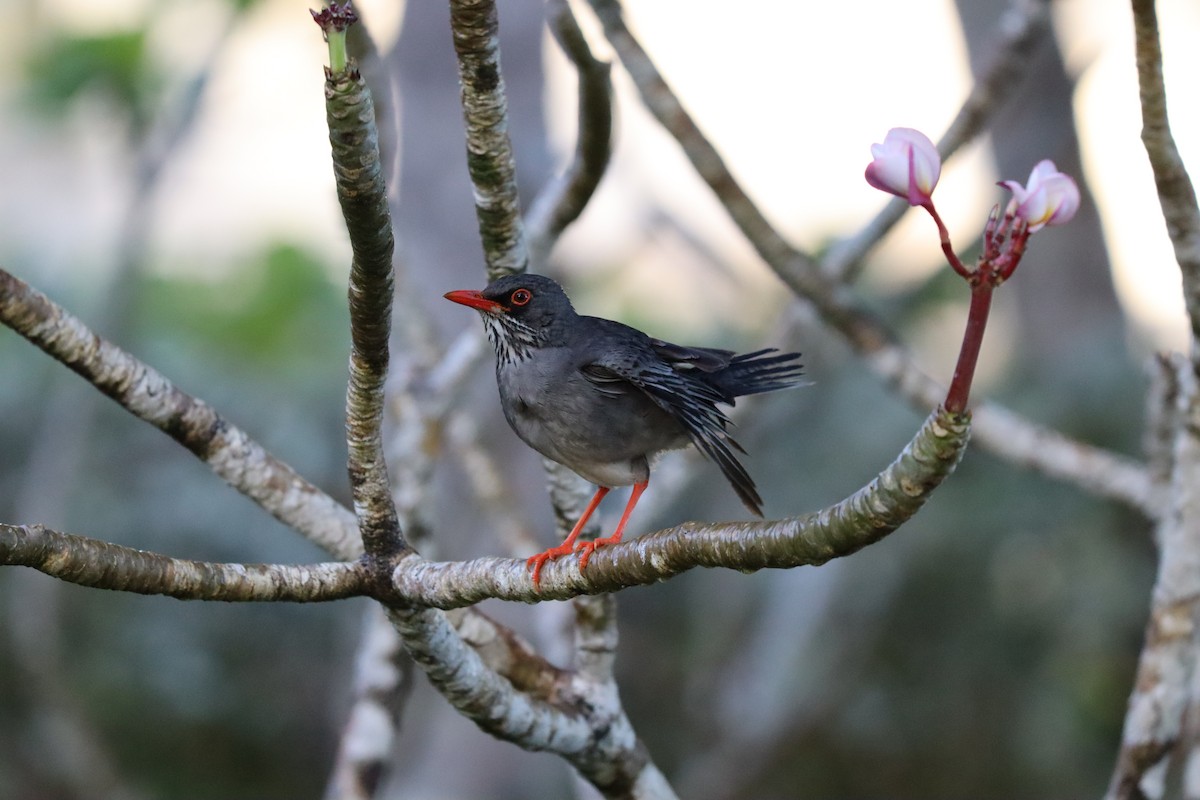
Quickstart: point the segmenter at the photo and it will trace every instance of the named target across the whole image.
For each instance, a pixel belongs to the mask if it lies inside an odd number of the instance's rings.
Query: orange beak
[[[481,292],[473,290],[456,290],[445,293],[444,297],[453,302],[487,313],[495,314],[504,312],[508,310],[505,306],[484,297]]]

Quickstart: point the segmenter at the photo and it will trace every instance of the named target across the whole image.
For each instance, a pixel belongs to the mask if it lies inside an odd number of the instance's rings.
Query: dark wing
[[[698,449],[717,464],[743,503],[754,513],[761,516],[762,501],[750,476],[732,451],[746,452],[726,431],[731,422],[717,403],[731,403],[733,398],[712,382],[693,369],[677,369],[674,365],[655,356],[657,341],[652,351],[627,347],[621,356],[604,355],[582,368],[582,374],[602,392],[610,394],[623,394],[630,386],[634,387],[681,423]],[[695,349],[696,361],[703,361],[706,355],[723,354],[728,351],[710,351]]]
[[[725,368],[714,374],[711,379],[717,383],[723,391],[735,397],[755,394],[793,387],[799,384],[803,372],[798,360],[800,353],[777,354],[777,349],[769,348],[733,357]]]
[[[732,404],[736,397],[783,389],[797,385],[802,374],[802,367],[797,361],[799,353],[778,354],[776,349],[770,348],[739,355],[732,351],[709,348],[687,347],[652,338],[649,343],[662,359],[678,369],[696,369],[706,374],[704,380],[713,385],[725,396],[723,402]]]
[[[686,368],[693,367],[709,373],[715,372],[728,366],[735,357],[734,351],[709,348],[691,347],[679,345],[658,339],[652,338],[650,343],[655,352],[665,361],[677,366]]]

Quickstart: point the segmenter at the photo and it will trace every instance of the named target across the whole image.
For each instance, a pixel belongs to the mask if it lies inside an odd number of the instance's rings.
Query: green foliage
[[[38,47],[33,48],[25,66],[27,99],[35,109],[54,117],[64,115],[80,97],[91,92],[97,92],[117,110],[127,115],[136,130],[144,129],[162,86],[161,75],[148,54],[146,29],[139,29],[94,35],[79,35],[54,31]]]
[[[141,323],[161,335],[179,335],[252,366],[273,365],[282,370],[294,369],[313,362],[342,364],[349,346],[344,296],[334,286],[315,256],[290,245],[276,245],[259,260],[219,281],[205,281],[153,278],[143,281],[139,302]]]

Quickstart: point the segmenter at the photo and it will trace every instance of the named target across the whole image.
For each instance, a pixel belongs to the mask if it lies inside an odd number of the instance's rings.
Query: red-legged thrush
[[[597,485],[598,490],[564,543],[528,559],[536,586],[545,562],[579,549],[581,570],[597,546],[619,542],[633,509],[648,485],[651,464],[659,453],[692,444],[716,463],[747,508],[760,517],[762,501],[751,478],[732,451],[746,452],[726,433],[730,421],[718,404],[733,405],[737,397],[797,386],[801,372],[797,353],[779,354],[771,348],[740,355],[728,350],[686,347],[659,340],[619,322],[577,314],[562,288],[549,278],[529,273],[500,277],[482,291],[460,290],[445,294],[446,299],[479,310],[497,357],[496,372],[503,413],[516,434],[533,449]],[[575,544],[585,524],[611,487],[633,485],[632,494],[612,537]]]

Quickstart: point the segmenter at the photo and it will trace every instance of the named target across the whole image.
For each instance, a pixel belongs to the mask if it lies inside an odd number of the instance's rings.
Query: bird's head
[[[551,279],[540,275],[525,273],[506,276],[496,280],[481,291],[469,290],[458,290],[445,293],[444,298],[479,311],[484,321],[487,332],[501,362],[525,359],[533,348],[557,343],[564,325],[576,314],[562,287]]]

